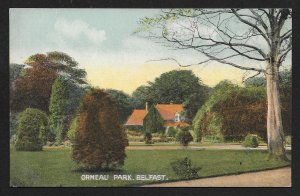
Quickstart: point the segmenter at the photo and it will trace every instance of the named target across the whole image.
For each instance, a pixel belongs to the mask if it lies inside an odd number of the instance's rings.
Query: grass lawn
[[[153,181],[140,181],[134,180],[130,181],[120,180],[112,180],[113,174],[132,174],[133,177],[137,174],[155,174],[166,175],[169,181],[173,181],[180,180],[172,170],[170,163],[178,159],[182,159],[188,156],[192,161],[192,166],[198,166],[202,168],[198,173],[201,178],[211,176],[222,175],[252,171],[262,170],[290,165],[290,163],[282,161],[267,161],[267,151],[216,150],[190,150],[186,149],[178,150],[126,150],[127,157],[122,171],[100,172],[92,173],[75,171],[78,166],[70,158],[71,148],[46,148],[40,152],[21,152],[15,151],[14,147],[11,147],[10,154],[10,182],[11,186],[26,187],[52,187],[61,186],[66,187],[81,186],[85,187],[106,186],[136,186],[148,183],[153,183]],[[109,180],[81,181],[81,174],[110,174]],[[289,153],[289,158],[292,158]]]

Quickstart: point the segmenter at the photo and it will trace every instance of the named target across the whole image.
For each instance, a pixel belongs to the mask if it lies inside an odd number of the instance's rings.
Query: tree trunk
[[[276,159],[287,160],[285,149],[285,140],[283,130],[281,114],[281,107],[279,91],[279,80],[278,82],[279,72],[278,68],[275,64],[268,63],[266,71],[267,91],[267,101],[268,105],[267,120],[267,132],[268,142],[269,158]]]

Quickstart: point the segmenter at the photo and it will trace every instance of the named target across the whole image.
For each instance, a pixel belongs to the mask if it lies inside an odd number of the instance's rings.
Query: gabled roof
[[[181,104],[158,104],[155,106],[158,111],[161,115],[163,119],[167,121],[169,120],[173,120],[175,116],[175,114],[178,112],[179,113],[183,111],[183,105]]]
[[[125,125],[129,126],[132,125],[140,125],[142,126],[143,124],[143,120],[147,113],[147,111],[142,109],[135,109],[127,121]]]

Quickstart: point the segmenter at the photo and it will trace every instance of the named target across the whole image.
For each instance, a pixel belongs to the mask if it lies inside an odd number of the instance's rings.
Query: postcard
[[[292,113],[292,10],[288,8],[250,9],[222,8],[218,9],[196,8],[157,9],[59,8],[9,8],[9,34],[10,146],[10,187],[291,187],[292,137],[291,125]]]

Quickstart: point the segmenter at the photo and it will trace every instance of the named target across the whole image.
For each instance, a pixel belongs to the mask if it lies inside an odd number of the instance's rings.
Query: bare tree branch
[[[257,30],[266,41],[271,48],[271,44],[267,36],[263,33],[261,29],[256,26],[258,25],[253,24],[250,22],[246,20],[245,20],[242,18],[240,16],[235,10],[236,9],[231,9],[234,15],[242,22],[252,27]]]

